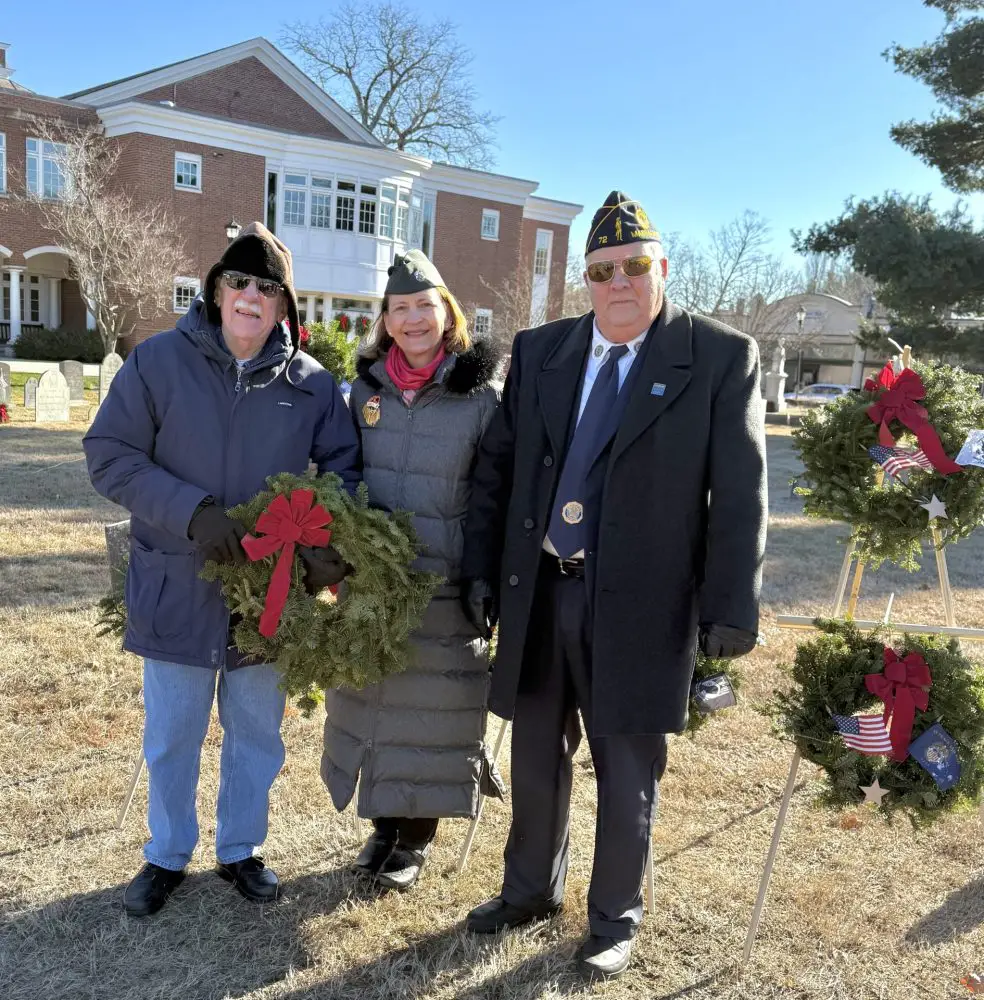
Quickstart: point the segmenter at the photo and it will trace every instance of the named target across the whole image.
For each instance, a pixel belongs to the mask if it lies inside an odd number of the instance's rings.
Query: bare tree
[[[805,254],[804,271],[807,291],[834,295],[860,307],[872,302],[876,295],[876,285],[872,279],[854,269],[848,259],[842,256],[826,253],[810,252]]]
[[[33,121],[31,134],[52,148],[59,175],[46,178],[37,192],[18,196],[34,205],[45,228],[49,230],[68,257],[83,299],[94,316],[106,353],[113,351],[119,339],[131,333],[138,321],[152,318],[170,309],[174,277],[188,272],[191,266],[173,220],[163,205],[138,203],[121,189],[114,179],[120,150],[97,126],[69,126],[38,118]]]
[[[472,54],[457,42],[455,25],[447,19],[427,24],[402,3],[368,3],[346,2],[329,17],[313,23],[297,22],[285,27],[281,39],[283,45],[298,56],[307,72],[383,143],[397,149],[472,167],[488,167],[493,161],[494,128],[499,118],[475,108],[476,93],[468,79]]]
[[[517,332],[546,322],[547,301],[533,302],[533,268],[524,260],[514,272],[497,284],[492,284],[479,274],[479,280],[484,289],[492,296],[492,338],[503,351],[508,351]]]
[[[592,307],[590,295],[585,283],[584,274],[584,258],[578,253],[572,253],[568,259],[565,277],[563,312],[565,316],[580,316],[590,311]]]
[[[754,337],[763,351],[777,343],[784,329],[788,329],[797,305],[788,303],[788,297],[806,289],[802,276],[787,266],[779,255],[770,252],[771,234],[769,223],[757,213],[747,210],[740,216],[709,234],[708,246],[684,242],[678,234],[670,234],[663,240],[669,261],[667,293],[671,300],[687,309],[720,319]]]

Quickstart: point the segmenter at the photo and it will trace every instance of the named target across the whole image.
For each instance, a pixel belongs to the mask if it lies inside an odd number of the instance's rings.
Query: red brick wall
[[[75,331],[80,331],[86,329],[86,307],[82,299],[78,283],[73,280],[64,280],[60,282],[61,296],[61,324],[63,329]]]
[[[251,56],[230,65],[192,77],[173,85],[158,88],[139,95],[139,99],[154,102],[173,100],[177,108],[280,129],[295,133],[343,141],[349,141],[340,131],[257,59]]]
[[[550,321],[562,317],[566,267],[569,237],[569,227],[565,225],[539,221],[524,217],[521,259],[531,275],[536,244],[536,233],[538,229],[550,230],[553,234],[550,266],[548,280],[548,291],[546,320]]]
[[[122,187],[138,202],[157,202],[165,204],[176,220],[177,228],[192,263],[186,276],[202,279],[226,249],[225,224],[234,216],[241,224],[264,219],[266,171],[263,157],[160,137],[135,133],[120,137],[119,179]],[[177,190],[174,186],[174,154],[178,151],[202,156],[201,193]],[[168,311],[152,320],[139,322],[133,341],[138,342],[153,333],[173,327],[178,316]]]
[[[94,109],[84,107],[74,108],[59,102],[17,92],[0,91],[0,130],[5,136],[7,168],[6,173],[6,191],[10,193],[7,197],[0,196],[0,244],[13,251],[11,258],[2,258],[5,264],[25,266],[24,252],[39,246],[49,245],[56,242],[50,233],[42,228],[38,211],[31,205],[19,201],[14,197],[26,194],[26,139],[37,133],[32,127],[32,119],[36,117],[51,119],[67,124],[82,123],[94,123],[98,120]]]
[[[464,304],[494,309],[494,296],[482,283],[481,278],[495,287],[514,273],[520,261],[522,238],[522,206],[438,191],[435,218],[434,262],[453,293]],[[499,241],[481,239],[482,212],[484,208],[496,209],[500,212]]]

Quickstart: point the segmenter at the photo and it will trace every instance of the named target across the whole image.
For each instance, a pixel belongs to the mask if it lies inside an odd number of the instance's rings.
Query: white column
[[[20,298],[21,278],[24,268],[9,268],[10,280],[10,344],[16,343],[21,331],[21,309]]]
[[[308,325],[316,321],[316,316],[315,312],[316,304],[316,298],[313,294],[306,296],[306,309],[307,317],[306,321]]]
[[[61,324],[60,297],[60,278],[49,278],[48,328],[53,329],[58,329]]]
[[[854,388],[860,389],[864,378],[864,368],[865,350],[859,345],[855,343],[852,367],[851,383]]]

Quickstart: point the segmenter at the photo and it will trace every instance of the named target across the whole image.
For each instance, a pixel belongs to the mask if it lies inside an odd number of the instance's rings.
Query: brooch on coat
[[[362,413],[367,426],[374,427],[380,419],[381,405],[380,395],[374,395],[367,400],[363,406]]]

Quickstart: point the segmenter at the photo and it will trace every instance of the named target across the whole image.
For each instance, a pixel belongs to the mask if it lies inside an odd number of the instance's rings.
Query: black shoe
[[[427,844],[421,849],[413,849],[401,844],[397,843],[376,876],[377,882],[384,887],[401,890],[406,890],[412,887],[418,879],[431,851],[431,844]]]
[[[261,856],[253,856],[238,862],[226,864],[219,862],[215,871],[225,880],[231,882],[242,895],[251,901],[261,903],[271,903],[278,899],[280,892],[279,881],[275,873],[264,865]]]
[[[156,913],[165,903],[171,894],[186,877],[186,869],[172,870],[147,862],[125,889],[123,897],[124,910],[133,917],[145,917]]]
[[[360,874],[370,877],[375,877],[389,857],[395,846],[395,840],[377,831],[370,836],[354,863],[353,867]]]
[[[546,919],[555,915],[562,909],[560,905],[532,908],[519,907],[507,902],[500,896],[492,899],[472,910],[466,919],[466,929],[473,933],[490,934],[517,927],[536,920]]]
[[[630,963],[633,944],[633,939],[618,939],[595,935],[590,935],[581,947],[578,957],[579,968],[584,975],[590,979],[610,979],[619,976],[626,971]]]

